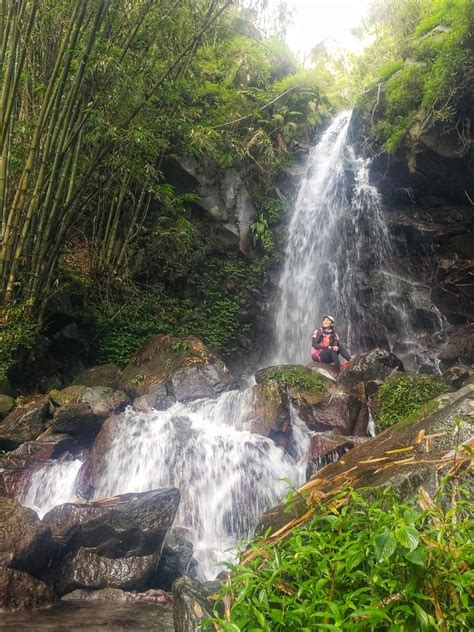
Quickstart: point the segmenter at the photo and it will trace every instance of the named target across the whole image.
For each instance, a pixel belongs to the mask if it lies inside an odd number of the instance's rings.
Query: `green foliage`
[[[221,591],[221,598],[231,599],[230,620],[223,620],[216,611],[212,622],[225,632],[253,631],[272,632],[299,630],[310,632],[322,630],[376,630],[420,632],[424,630],[468,631],[473,628],[472,585],[473,534],[472,505],[466,490],[455,488],[450,505],[440,498],[431,508],[421,512],[414,501],[401,502],[390,489],[372,493],[366,499],[363,492],[342,492],[335,500],[344,503],[341,509],[319,505],[313,518],[302,527],[293,529],[285,539],[273,546],[265,545],[257,541],[252,547],[257,553],[255,559],[243,565],[230,565],[231,580]],[[209,621],[202,628],[211,629]]]
[[[439,378],[423,375],[407,375],[399,374],[390,378],[379,388],[378,395],[379,408],[377,420],[377,425],[381,428],[386,428],[420,410],[423,404],[448,391],[448,386]]]
[[[376,36],[375,42],[366,50],[356,64],[361,77],[365,74],[371,86],[383,83],[383,99],[377,91],[371,90],[369,99],[365,94],[359,101],[359,107],[365,108],[365,117],[372,120],[376,106],[378,109],[371,135],[392,154],[400,145],[416,115],[431,116],[433,121],[450,122],[462,129],[464,122],[469,119],[473,96],[474,67],[472,61],[474,53],[474,44],[472,36],[474,25],[474,14],[471,0],[387,0],[387,2],[375,2],[368,23]],[[459,141],[468,142],[461,132]]]
[[[274,369],[268,372],[265,377],[266,380],[274,380],[285,385],[287,388],[296,388],[317,393],[325,391],[325,386],[323,378],[316,372],[307,370],[303,367],[295,367],[287,369]]]
[[[39,327],[37,321],[32,317],[29,309],[25,305],[16,304],[2,311],[0,329],[0,378],[5,376],[9,367],[16,363],[20,358],[21,354],[31,349],[35,342],[39,331]]]

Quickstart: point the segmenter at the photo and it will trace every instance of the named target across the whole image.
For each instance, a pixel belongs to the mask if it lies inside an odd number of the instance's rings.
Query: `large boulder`
[[[6,497],[0,497],[0,568],[6,567],[27,572],[38,577],[48,567],[56,551],[56,546],[51,536],[51,532],[48,526],[42,523],[34,511],[21,505],[14,500]]]
[[[384,349],[376,348],[353,359],[349,365],[339,374],[338,381],[341,385],[350,388],[355,387],[358,383],[378,380],[385,380],[388,376],[397,371],[404,371],[403,362],[392,353]]]
[[[171,336],[152,336],[135,355],[129,364],[124,370],[119,380],[119,387],[133,398],[139,397],[149,392],[150,388],[155,385],[167,383],[174,374],[181,369],[200,365],[214,368],[206,371],[194,371],[181,373],[171,386],[184,399],[203,396],[212,390],[214,395],[228,387],[234,380],[225,365],[215,355],[211,353],[199,339],[192,336],[175,337]]]
[[[180,492],[176,489],[167,489],[135,494],[125,494],[103,501],[76,504],[68,503],[54,508],[44,516],[43,523],[50,528],[54,538],[68,553],[53,572],[52,577],[57,592],[63,594],[78,588],[95,589],[109,587],[132,589],[143,588],[156,570],[166,536],[173,522],[180,500]]]
[[[48,398],[41,398],[40,400],[34,401],[23,406],[19,406],[4,419],[0,424],[0,450],[10,450],[14,449],[24,442],[34,440],[44,431],[46,427],[50,404]]]
[[[48,606],[54,603],[57,598],[53,591],[43,582],[26,573],[3,568],[0,568],[0,612],[19,610],[28,610],[36,608]]]
[[[105,365],[100,365],[89,368],[81,372],[74,380],[74,385],[82,385],[88,387],[102,386],[117,389],[119,377],[121,373],[120,369],[117,365],[111,364],[103,364]]]
[[[222,361],[217,358],[213,364],[201,364],[184,367],[176,371],[171,377],[169,383],[170,394],[178,401],[187,401],[200,398],[211,398],[215,397],[220,393],[230,388],[234,382],[232,376]]]

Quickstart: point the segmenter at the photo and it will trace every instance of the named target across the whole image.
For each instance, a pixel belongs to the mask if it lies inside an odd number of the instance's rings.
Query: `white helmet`
[[[334,325],[335,320],[334,317],[328,314],[327,314],[325,315],[323,320],[326,319],[326,318],[331,320]]]

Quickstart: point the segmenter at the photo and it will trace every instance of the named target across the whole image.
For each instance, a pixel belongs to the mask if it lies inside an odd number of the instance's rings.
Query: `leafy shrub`
[[[266,380],[274,380],[290,388],[296,388],[316,392],[324,392],[325,388],[323,378],[317,372],[310,372],[301,367],[295,367],[290,369],[276,369],[269,371],[266,375]]]
[[[378,398],[379,408],[377,421],[377,425],[381,428],[386,428],[406,417],[420,410],[423,404],[443,393],[447,392],[449,389],[441,379],[430,376],[420,375],[395,375],[384,383],[380,388],[378,392]]]
[[[470,567],[473,553],[473,531],[472,508],[466,492],[457,490],[459,496],[448,509],[441,500],[428,509],[419,511],[414,500],[401,502],[390,489],[370,494],[370,501],[355,492],[343,492],[335,499],[345,504],[341,508],[318,506],[315,516],[304,527],[292,529],[287,538],[272,547],[257,542],[252,547],[258,554],[244,565],[229,565],[231,576],[229,584],[221,590],[221,597],[231,601],[229,621],[221,618],[216,611],[213,621],[225,632],[253,631],[272,632],[300,630],[310,632],[324,630],[376,631],[387,630],[391,632],[433,630],[457,632],[473,629],[472,589],[473,573]]]
[[[0,377],[4,377],[9,367],[11,366],[18,360],[21,353],[31,349],[36,339],[39,329],[37,322],[31,317],[28,310],[22,304],[14,305],[3,311],[1,315],[0,334]]]

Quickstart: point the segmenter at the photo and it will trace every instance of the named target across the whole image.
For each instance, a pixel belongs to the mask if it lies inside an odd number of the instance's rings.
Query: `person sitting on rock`
[[[322,322],[322,327],[313,332],[312,341],[312,352],[311,356],[313,361],[321,363],[334,364],[337,370],[341,371],[341,363],[339,357],[340,354],[346,361],[343,366],[345,369],[352,357],[341,343],[338,335],[334,328],[334,318],[329,315],[325,315]]]

